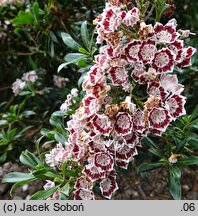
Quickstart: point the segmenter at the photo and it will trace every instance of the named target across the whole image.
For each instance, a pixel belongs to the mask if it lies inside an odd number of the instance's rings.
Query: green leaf
[[[7,158],[7,152],[4,152],[0,157],[0,164],[4,163]]]
[[[81,88],[81,84],[83,83],[85,76],[86,78],[86,73],[83,73],[79,79],[78,82],[78,87]]]
[[[182,152],[182,151],[187,143],[187,138],[183,138],[185,139],[179,141],[178,143],[177,141],[176,153],[178,153]]]
[[[155,148],[151,148],[150,150],[149,148],[149,152],[150,152],[154,155],[160,158],[164,157],[163,156],[163,155],[160,151],[160,150]]]
[[[54,131],[52,131],[48,129],[44,128],[42,128],[41,131],[41,135],[48,137],[48,138],[53,140],[54,139],[54,135],[57,133]]]
[[[67,63],[63,63],[60,65],[59,66],[57,70],[58,73],[64,68],[68,65],[72,63],[73,62],[65,62]]]
[[[186,158],[182,158],[178,159],[177,164],[180,165],[185,166],[194,165],[198,165],[198,156],[190,156]]]
[[[0,120],[0,126],[7,124],[9,122],[6,120]]]
[[[143,141],[142,139],[143,144],[144,144],[151,147],[158,149],[157,145],[148,137],[144,137]]]
[[[33,24],[34,22],[34,18],[31,12],[29,12],[19,11],[19,12],[16,18],[15,18],[10,21],[14,24],[18,25],[29,24]]]
[[[198,149],[198,137],[197,139],[195,138],[191,139],[188,141],[188,143],[191,149]]]
[[[87,49],[88,51],[90,48],[90,43],[91,39],[89,35],[89,33],[87,27],[87,21],[84,21],[81,26],[81,35],[83,42],[83,43]]]
[[[80,59],[79,61],[78,59],[77,66],[82,68],[83,67],[87,67],[88,65],[85,61],[84,59]]]
[[[56,133],[54,137],[56,141],[61,143],[61,145],[62,143],[64,147],[65,143],[65,142],[67,142],[67,140],[64,136],[59,133]]]
[[[29,173],[13,172],[11,173],[10,173],[6,175],[5,176],[2,181],[4,183],[13,183],[17,182],[22,181],[32,180],[36,178],[30,173]]]
[[[57,112],[53,112],[52,115],[53,116],[55,116],[62,117],[66,115],[66,112],[62,111],[55,111]]]
[[[69,196],[70,187],[69,183],[66,183],[66,185],[62,187],[60,192],[67,196]]]
[[[35,112],[30,110],[25,110],[27,111],[23,111],[21,114],[22,116],[26,116],[27,117],[31,115],[35,115],[36,113]]]
[[[20,162],[29,167],[34,169],[38,164],[41,164],[40,160],[33,154],[27,150],[26,150],[22,152],[19,159],[20,159]]]
[[[76,177],[76,175],[75,171],[71,170],[63,170],[63,173],[67,176],[72,177]]]
[[[85,49],[81,47],[79,50],[79,52],[86,55],[90,55],[90,53]]]
[[[61,37],[65,45],[70,48],[74,50],[78,51],[81,46],[81,45],[76,42],[70,35],[64,32],[61,32]]]
[[[50,43],[50,56],[53,58],[55,54],[54,47],[54,42],[52,40]]]
[[[26,180],[17,182],[11,187],[10,192],[10,196],[12,196],[13,190],[17,189],[16,188],[25,184],[29,184],[28,183],[35,180],[36,179],[29,179],[31,180]]]
[[[46,168],[41,168],[41,169],[33,171],[32,174],[37,178],[42,178],[40,179],[45,178],[45,173],[49,170]]]
[[[61,179],[63,177],[56,172],[57,171],[52,171],[48,170],[44,175],[49,178],[54,178],[54,179],[58,177],[59,178]]]
[[[191,121],[196,118],[198,117],[198,106],[197,104],[193,111],[191,115],[190,116],[190,121]]]
[[[169,170],[168,183],[169,190],[172,196],[175,200],[180,200],[181,198],[181,187],[180,183],[181,175],[181,170],[176,166],[169,166]]]
[[[33,9],[35,21],[38,23],[39,21],[39,6],[38,2],[35,2],[33,5]]]
[[[51,196],[52,194],[56,192],[59,186],[58,184],[58,186],[51,188],[47,190],[42,190],[37,192],[31,196],[30,200],[45,200]]]
[[[58,131],[59,132],[62,134],[66,135],[67,137],[67,131],[66,133],[65,127],[63,123],[60,119],[55,116],[52,115],[49,121],[51,125],[55,127]]]
[[[68,62],[76,63],[78,60],[84,58],[82,57],[86,57],[87,56],[81,53],[68,53],[64,58],[65,61]]]
[[[53,42],[58,43],[58,40],[55,34],[51,31],[49,31],[50,36]]]
[[[165,162],[157,162],[155,163],[145,163],[141,164],[138,168],[138,172],[144,172],[158,168],[163,166],[164,164],[165,166]]]
[[[29,95],[33,93],[30,91],[22,91],[18,94],[21,96]]]

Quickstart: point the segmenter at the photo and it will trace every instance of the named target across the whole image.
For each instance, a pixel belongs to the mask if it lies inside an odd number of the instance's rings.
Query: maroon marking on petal
[[[103,152],[98,152],[100,153],[96,153],[94,159],[95,166],[99,168],[103,171],[109,171],[113,170],[114,161],[112,157],[108,154]]]
[[[128,113],[122,112],[121,112],[116,115],[116,124],[115,122],[114,128],[117,133],[117,134],[122,135],[126,135],[130,133],[132,129],[132,115],[131,117]]]

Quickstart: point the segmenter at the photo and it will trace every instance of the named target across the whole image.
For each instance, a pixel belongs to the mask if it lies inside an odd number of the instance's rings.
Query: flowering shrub
[[[165,1],[160,1],[156,11],[156,23],[148,24],[146,20],[146,12],[140,3],[135,7],[125,1],[111,1],[107,2],[103,11],[95,20],[97,35],[97,44],[102,44],[98,55],[94,55],[94,63],[89,70],[82,84],[84,95],[80,103],[81,96],[77,95],[77,90],[72,90],[67,99],[61,106],[60,111],[53,114],[50,123],[57,128],[56,132],[42,131],[43,136],[51,137],[58,142],[54,148],[46,154],[44,163],[29,152],[23,152],[20,159],[25,164],[35,170],[25,176],[26,182],[38,178],[48,178],[43,190],[33,194],[32,199],[66,199],[67,197],[75,199],[95,199],[96,188],[100,188],[100,194],[109,200],[118,188],[116,178],[118,174],[118,168],[127,169],[129,164],[141,150],[144,139],[149,140],[148,136],[155,135],[160,137],[165,134],[170,140],[170,135],[175,130],[174,123],[177,118],[186,114],[184,106],[187,99],[182,95],[184,87],[178,80],[177,75],[172,73],[175,68],[180,69],[191,66],[191,58],[196,51],[193,47],[185,45],[185,39],[191,33],[187,30],[177,30],[177,22],[174,18],[163,24],[159,22],[159,18],[164,12]],[[140,165],[139,171],[145,171],[165,165],[169,167],[169,191],[176,200],[181,197],[179,181],[181,172],[177,165],[193,165],[198,163],[198,158],[194,156],[186,156],[183,150],[188,140],[183,143],[179,143],[176,147],[171,146],[166,154],[161,154],[161,150],[151,142],[153,146],[152,153],[161,158],[157,163]],[[175,134],[179,141],[197,120],[197,113],[191,116],[183,117],[181,127],[185,127],[180,135]],[[67,122],[66,131],[63,122],[56,116],[66,116],[72,114]],[[84,54],[79,56],[81,60],[89,57],[89,53],[79,49]],[[15,173],[4,178],[4,182],[9,181],[11,176],[19,174]],[[69,112],[72,105],[74,112]],[[64,62],[61,69],[68,64]],[[35,163],[29,162],[31,157]],[[79,45],[74,43],[74,48]],[[196,107],[194,113],[198,112]]]

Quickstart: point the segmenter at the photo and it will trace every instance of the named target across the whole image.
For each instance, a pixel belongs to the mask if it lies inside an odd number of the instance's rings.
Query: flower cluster
[[[37,81],[38,77],[35,71],[30,71],[25,73],[24,73],[21,79],[17,79],[12,85],[12,89],[14,94],[15,94],[15,96],[19,94],[22,90],[24,90],[28,83],[35,83]]]
[[[73,88],[69,94],[68,93],[67,98],[64,103],[60,106],[60,110],[65,112],[69,111],[69,110],[72,105],[72,103],[73,103],[77,102],[75,101],[75,97],[79,96],[78,95],[78,89],[74,88]]]
[[[55,75],[53,76],[53,80],[54,86],[55,86],[59,88],[62,88],[66,86],[66,84],[70,81],[68,80],[70,79],[59,76]]]
[[[67,129],[69,132],[69,139],[64,148],[60,143],[46,157],[46,161],[52,167],[59,169],[62,162],[69,160],[75,161],[81,166],[83,166],[82,175],[75,183],[74,199],[95,199],[92,188],[95,182],[98,181],[101,193],[104,197],[110,199],[112,195],[118,188],[116,181],[116,166],[127,169],[129,162],[133,160],[134,156],[138,154],[137,147],[141,147],[141,139],[150,133],[161,136],[173,120],[185,113],[185,97],[180,94],[185,87],[178,82],[177,76],[173,72],[174,67],[183,68],[191,66],[191,58],[195,51],[193,47],[185,47],[182,32],[176,30],[177,24],[174,18],[164,25],[157,22],[154,26],[148,25],[140,18],[140,14],[138,8],[133,8],[127,12],[121,4],[115,4],[113,0],[111,3],[107,3],[103,13],[99,15],[95,21],[98,35],[97,39],[97,43],[106,43],[101,47],[99,55],[95,56],[95,64],[90,70],[82,85],[85,95],[82,100],[81,105],[72,116],[71,120],[67,122]]]

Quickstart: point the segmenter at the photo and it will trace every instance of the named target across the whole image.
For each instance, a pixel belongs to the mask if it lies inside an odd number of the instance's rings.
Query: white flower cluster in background
[[[0,7],[4,7],[8,5],[12,5],[23,4],[24,2],[24,0],[0,0]]]
[[[23,90],[24,90],[28,82],[33,83],[37,81],[38,77],[35,71],[31,71],[24,73],[21,79],[17,79],[12,85],[12,88],[13,92],[15,95],[16,96]]]
[[[53,78],[54,87],[55,86],[59,88],[62,88],[66,86],[69,81],[69,80],[70,79],[66,78],[60,76],[54,75]]]
[[[78,95],[78,89],[74,88],[73,88],[69,94],[68,93],[67,98],[64,103],[60,106],[60,110],[66,112],[67,112],[72,105],[72,102],[75,103],[74,97],[77,97]]]

